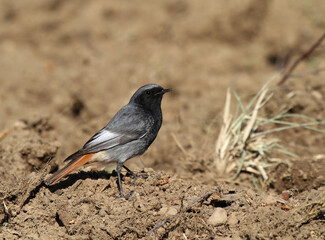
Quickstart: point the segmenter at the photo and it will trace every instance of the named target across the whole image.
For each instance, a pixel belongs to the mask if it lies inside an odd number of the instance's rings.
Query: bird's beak
[[[155,95],[162,95],[168,92],[172,91],[171,87],[170,89],[163,89],[159,92]]]
[[[162,90],[163,94],[169,92],[173,91],[172,90],[171,88],[167,89],[164,89]]]

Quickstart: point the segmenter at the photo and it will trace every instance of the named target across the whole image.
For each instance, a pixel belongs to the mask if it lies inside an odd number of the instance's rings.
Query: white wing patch
[[[115,138],[119,136],[120,135],[109,131],[105,129],[101,131],[91,140],[92,141],[88,143],[91,145],[95,145],[112,140]]]
[[[100,151],[109,149],[121,144],[123,144],[122,145],[134,140],[143,138],[146,134],[141,135],[140,137],[138,133],[125,134],[110,132],[112,131],[105,129],[103,129],[100,131],[95,135],[84,145],[82,150],[87,153],[91,153],[98,152]]]

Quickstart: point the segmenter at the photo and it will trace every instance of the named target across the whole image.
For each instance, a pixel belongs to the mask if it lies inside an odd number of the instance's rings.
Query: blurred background
[[[32,143],[46,139],[47,144],[53,143],[58,150],[53,161],[56,167],[61,166],[65,157],[81,147],[95,132],[102,128],[121,107],[126,104],[135,90],[146,83],[155,83],[175,90],[163,98],[164,123],[157,139],[145,155],[129,162],[132,167],[161,169],[185,178],[191,178],[210,183],[215,177],[213,161],[214,146],[220,126],[227,87],[236,90],[241,96],[248,96],[255,93],[272,77],[304,52],[318,39],[325,29],[325,2],[321,0],[306,1],[302,0],[274,1],[258,0],[221,0],[197,1],[193,0],[161,1],[120,1],[48,0],[12,1],[0,0],[0,130],[22,123],[34,126],[46,126],[47,131],[40,131],[40,137],[28,136]],[[320,73],[302,78],[291,79],[278,89],[278,95],[268,110],[270,114],[284,108],[319,119],[323,118],[324,74]],[[325,142],[323,135],[293,130],[281,136],[303,157],[325,151],[321,147]],[[299,72],[320,68],[324,62],[324,45],[295,70]],[[25,141],[27,136],[16,134],[15,141]],[[29,163],[29,170],[39,169],[40,165]],[[286,98],[289,92],[295,92],[295,98]],[[23,153],[28,155],[33,150],[24,149]]]

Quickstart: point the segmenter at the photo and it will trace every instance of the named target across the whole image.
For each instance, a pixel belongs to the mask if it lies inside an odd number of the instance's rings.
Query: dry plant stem
[[[271,92],[267,97],[269,80],[261,89],[250,101],[247,106],[243,105],[239,96],[234,92],[238,104],[236,113],[233,118],[230,112],[231,99],[229,90],[228,88],[224,110],[223,121],[216,143],[214,161],[217,173],[221,176],[228,177],[231,172],[236,172],[232,178],[233,180],[237,178],[240,173],[244,171],[249,172],[252,176],[253,182],[266,181],[268,177],[266,169],[271,166],[274,162],[269,154],[274,151],[278,151],[291,157],[295,157],[295,155],[286,150],[279,142],[277,138],[266,136],[267,134],[297,127],[304,128],[319,132],[325,132],[325,130],[313,127],[313,125],[324,125],[324,122],[320,122],[303,115],[286,113],[284,112],[272,118],[266,118],[258,116],[260,111],[271,98],[273,94]],[[310,121],[305,123],[296,123],[282,119],[286,117],[293,117]],[[280,126],[267,130],[264,126],[272,123],[275,124],[280,124]]]
[[[231,100],[230,89],[228,89],[227,92],[223,118],[223,124],[218,137],[217,139],[216,148],[216,161],[217,171],[223,173],[225,170],[227,163],[228,162],[223,159],[227,159],[226,155],[230,154],[229,153],[228,148],[230,141],[230,135],[226,133],[230,132],[228,131],[231,124],[232,117],[229,112],[230,112],[230,106]]]
[[[252,131],[254,124],[255,124],[258,112],[258,111],[260,108],[262,101],[263,100],[266,93],[267,93],[268,89],[264,89],[261,94],[257,102],[253,111],[252,117],[251,118],[244,131],[243,144],[245,144],[249,136]]]
[[[284,84],[285,82],[290,76],[292,72],[297,66],[300,62],[307,58],[322,42],[325,38],[325,33],[323,33],[323,35],[312,45],[310,49],[309,49],[294,62],[291,66],[291,67],[284,71],[284,73],[282,77],[278,83],[277,85],[279,86]]]
[[[0,134],[0,140],[1,140],[8,134],[10,134],[8,133],[12,130],[10,128],[3,130]]]
[[[3,203],[5,214],[8,215],[9,215],[9,211],[4,200],[3,199]]]
[[[190,155],[185,149],[180,142],[174,133],[171,133],[171,135],[175,142],[178,148],[182,151],[185,156],[190,156]]]
[[[230,103],[231,101],[229,88],[227,92],[224,114],[223,119],[223,124],[220,131],[216,144],[216,154],[215,159],[217,171],[220,174],[226,174],[230,172],[235,169],[237,165],[234,161],[234,156],[239,153],[242,155],[255,125],[259,109],[270,99],[268,97],[263,103],[263,100],[268,90],[265,86],[260,93],[253,110],[251,113],[247,114],[245,109],[240,117],[235,120],[236,124],[232,123],[232,117],[230,114]],[[249,119],[246,126],[243,130],[239,135],[236,133],[241,124],[238,124],[245,119]],[[254,169],[245,163],[247,161],[243,156],[239,169],[245,166],[245,168]],[[261,172],[262,166],[258,167],[260,172],[264,179],[267,179],[267,177],[264,170]],[[256,167],[258,166],[255,164],[249,164]]]

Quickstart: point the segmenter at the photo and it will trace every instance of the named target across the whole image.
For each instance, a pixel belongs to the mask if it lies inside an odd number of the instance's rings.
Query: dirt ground
[[[269,239],[325,239],[325,134],[318,132],[297,128],[275,134],[289,150],[299,157],[278,156],[279,162],[268,169],[269,180],[260,189],[253,185],[251,175],[243,172],[235,182],[217,174],[213,160],[216,140],[220,129],[227,87],[235,90],[246,102],[271,78],[308,49],[321,35],[325,28],[325,2],[321,0],[262,1],[258,0],[231,1],[227,0],[209,1],[182,0],[152,1],[116,1],[50,0],[12,1],[0,0],[0,239]],[[135,191],[129,200],[119,198],[116,172],[109,173],[101,170],[87,169],[74,173],[53,186],[46,186],[42,181],[64,165],[63,160],[77,150],[125,104],[136,89],[147,83],[156,83],[175,90],[164,97],[162,105],[164,122],[156,140],[144,155],[127,162],[127,166],[141,175],[148,175],[147,179],[139,178],[131,187],[132,177],[126,174],[123,180],[124,191]],[[282,87],[272,83],[274,94],[264,113],[272,115],[284,111],[308,116],[320,121],[324,121],[325,72],[309,72],[325,66],[325,44],[323,43],[312,55],[295,69],[294,75]],[[216,214],[219,222],[211,221]]]

